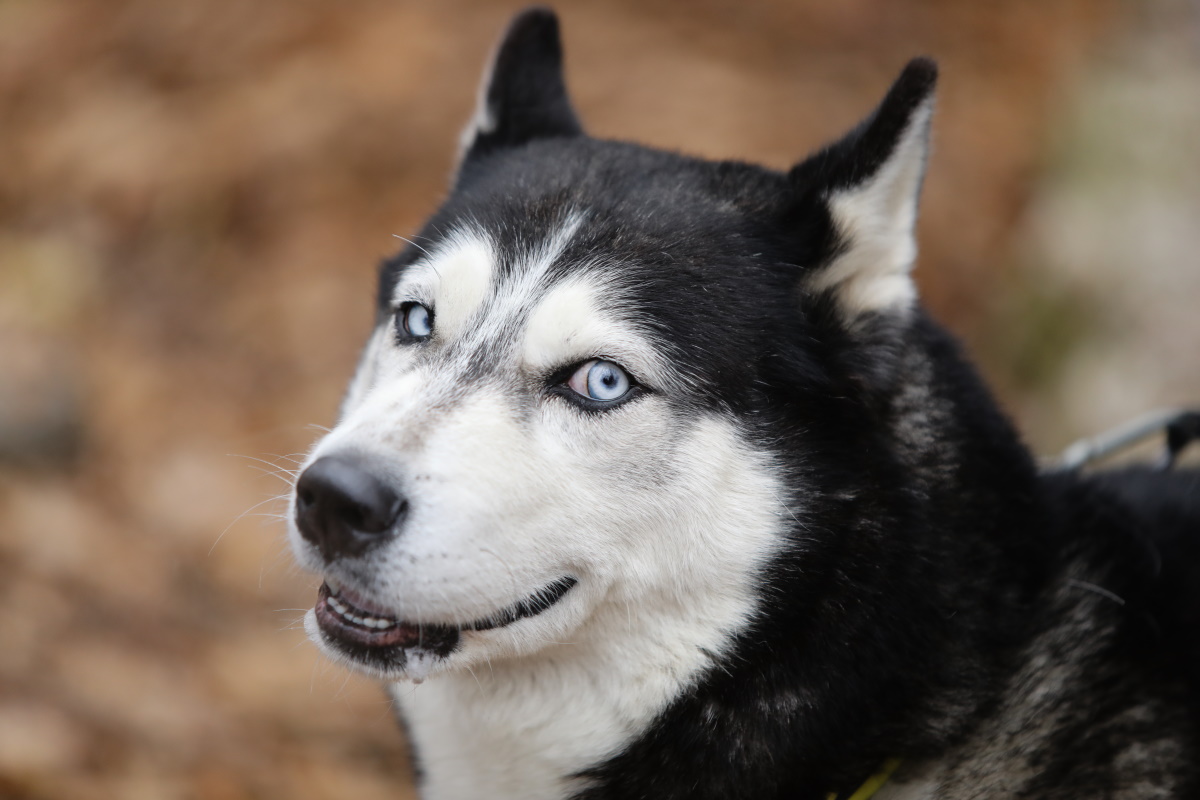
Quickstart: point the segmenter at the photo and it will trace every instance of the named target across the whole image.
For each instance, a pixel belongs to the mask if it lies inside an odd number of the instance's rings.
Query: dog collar
[[[869,800],[883,787],[900,764],[900,759],[893,758],[885,761],[881,769],[870,777],[852,794],[845,798],[845,800]],[[839,796],[835,793],[828,793],[826,800],[840,800]]]

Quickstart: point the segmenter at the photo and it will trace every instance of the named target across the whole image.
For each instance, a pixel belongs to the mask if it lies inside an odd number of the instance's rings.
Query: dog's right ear
[[[929,132],[937,74],[935,63],[918,57],[907,65],[875,112],[849,134],[793,168],[788,176],[799,195],[825,207],[836,232],[832,259],[807,278],[807,290],[832,296],[846,321],[851,327],[868,313],[905,315],[916,299],[916,290],[910,274],[916,257],[915,230],[919,196],[929,145]]]
[[[563,60],[558,21],[554,12],[546,8],[532,8],[519,13],[511,22],[484,77],[475,114],[461,135],[459,165],[477,157],[502,148],[517,146],[535,139],[580,135],[583,131],[568,98],[562,68]]]

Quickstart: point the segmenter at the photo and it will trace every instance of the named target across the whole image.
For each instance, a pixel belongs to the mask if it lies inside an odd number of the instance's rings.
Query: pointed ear
[[[916,257],[915,228],[919,197],[929,146],[929,132],[937,73],[936,65],[929,59],[914,59],[905,68],[875,112],[847,136],[793,168],[789,176],[796,191],[826,206],[833,227],[835,246],[830,260],[807,277],[807,287],[811,292],[832,294],[843,317],[851,324],[866,313],[905,313],[915,303],[916,291],[910,274]]]
[[[557,17],[549,8],[530,8],[518,14],[511,22],[496,51],[489,70],[485,73],[475,114],[461,135],[460,163],[499,148],[516,146],[538,138],[580,135],[582,130],[569,101],[562,71],[563,58]]]

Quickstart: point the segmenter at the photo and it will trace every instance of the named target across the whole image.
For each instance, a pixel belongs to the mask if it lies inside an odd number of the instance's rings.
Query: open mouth
[[[349,656],[385,669],[403,669],[409,664],[409,650],[420,650],[444,658],[456,647],[464,630],[480,631],[504,627],[522,619],[538,615],[556,604],[578,581],[573,577],[565,576],[518,602],[491,616],[463,625],[417,623],[399,619],[330,577],[319,589],[315,612],[318,625],[326,640]]]

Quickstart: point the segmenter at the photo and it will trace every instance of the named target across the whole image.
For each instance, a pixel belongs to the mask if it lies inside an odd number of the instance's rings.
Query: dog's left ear
[[[475,114],[461,135],[460,164],[478,156],[503,148],[517,146],[539,138],[581,135],[582,128],[571,106],[563,74],[563,59],[558,20],[554,12],[546,8],[530,8],[518,14],[511,22],[496,51],[489,70],[485,73]]]
[[[793,168],[788,176],[799,195],[825,205],[833,226],[834,244],[830,260],[805,278],[807,290],[816,294],[831,293],[843,317],[851,325],[868,313],[905,313],[915,302],[916,290],[910,275],[916,256],[915,228],[919,195],[926,162],[937,69],[930,59],[914,59],[905,68],[875,112],[848,135]]]

